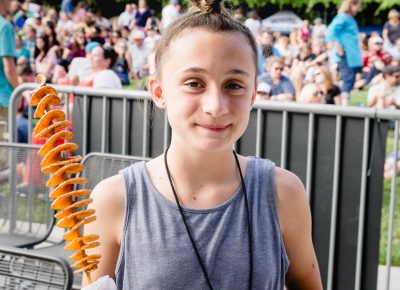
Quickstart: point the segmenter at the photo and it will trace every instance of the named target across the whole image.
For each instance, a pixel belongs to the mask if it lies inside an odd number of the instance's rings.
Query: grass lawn
[[[390,200],[390,196],[391,180],[384,180],[384,192],[382,212],[381,223],[380,255],[379,260],[379,264],[386,264],[387,244],[388,227],[389,223]],[[395,201],[395,218],[393,230],[392,258],[392,265],[400,266],[400,197],[400,178],[397,178],[397,189]],[[349,103],[353,106],[366,106],[367,92],[365,90],[357,92],[353,92]],[[393,130],[390,130],[388,135],[387,144],[387,148],[386,150],[387,154],[392,151],[394,141],[393,136]]]

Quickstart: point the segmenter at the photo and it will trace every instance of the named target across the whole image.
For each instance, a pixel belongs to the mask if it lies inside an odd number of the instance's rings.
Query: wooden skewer
[[[91,277],[90,272],[85,272],[87,281],[88,281],[88,284],[92,284],[92,280]]]

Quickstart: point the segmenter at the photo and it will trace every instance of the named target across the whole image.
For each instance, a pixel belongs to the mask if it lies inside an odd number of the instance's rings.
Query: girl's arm
[[[86,251],[89,254],[100,254],[101,256],[98,269],[91,273],[91,278],[94,283],[99,278],[106,275],[115,280],[115,270],[119,254],[120,244],[123,229],[125,206],[124,183],[122,175],[115,175],[100,182],[93,190],[90,197],[94,200],[87,208],[95,209],[96,221],[86,225],[84,229],[84,235],[92,234],[96,234],[100,236],[100,246]],[[85,275],[83,274],[82,287],[89,285]]]
[[[311,215],[308,202],[303,185],[299,178],[291,172],[278,168],[276,170],[276,199],[280,224],[286,250],[290,261],[290,265],[286,277],[286,286],[288,290],[293,289],[316,290],[323,289],[319,269],[318,262],[315,254],[311,236]]]

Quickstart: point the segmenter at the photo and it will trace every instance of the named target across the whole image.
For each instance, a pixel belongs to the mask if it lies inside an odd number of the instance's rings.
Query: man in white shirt
[[[245,26],[248,27],[251,32],[255,38],[256,38],[259,33],[262,32],[262,24],[259,18],[258,14],[256,10],[253,10],[249,12],[248,17],[250,17],[245,20]]]
[[[169,4],[165,6],[162,10],[162,29],[165,30],[168,26],[171,23],[176,19],[178,18],[180,14],[179,11],[179,1],[177,0],[170,0]]]
[[[118,26],[121,27],[129,27],[131,22],[135,19],[137,9],[136,4],[131,3],[133,4],[128,3],[125,7],[125,11],[121,13],[118,19]]]
[[[150,49],[144,44],[145,34],[142,30],[136,30],[131,32],[130,38],[131,42],[129,48],[129,52],[132,60],[131,71],[134,77],[142,78],[149,74],[148,69],[148,64],[147,60],[150,53]]]

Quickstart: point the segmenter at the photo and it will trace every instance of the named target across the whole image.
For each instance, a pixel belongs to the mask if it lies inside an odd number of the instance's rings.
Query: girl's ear
[[[154,102],[157,107],[161,109],[166,109],[166,105],[165,100],[163,96],[162,89],[160,81],[156,78],[154,77],[150,77],[149,82],[149,91]]]

